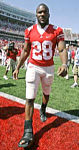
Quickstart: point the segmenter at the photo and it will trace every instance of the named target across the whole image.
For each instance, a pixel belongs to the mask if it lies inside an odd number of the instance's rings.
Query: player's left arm
[[[62,64],[58,69],[58,72],[57,72],[59,76],[63,76],[62,77],[66,76],[67,72],[67,54],[66,45],[65,41],[59,41],[58,46],[59,55],[61,60]]]

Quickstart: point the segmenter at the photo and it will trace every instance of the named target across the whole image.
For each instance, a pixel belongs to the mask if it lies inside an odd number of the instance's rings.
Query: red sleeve
[[[62,28],[58,27],[57,32],[57,43],[60,41],[64,41],[64,33]]]
[[[29,34],[29,30],[27,28],[25,31],[25,42],[29,42],[30,40]]]

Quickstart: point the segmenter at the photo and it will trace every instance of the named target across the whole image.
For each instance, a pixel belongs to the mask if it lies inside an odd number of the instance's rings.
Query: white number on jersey
[[[42,59],[46,60],[50,60],[52,57],[52,42],[50,41],[45,41],[41,44],[40,42],[36,41],[35,40],[32,44],[33,48],[33,54],[32,58],[36,60],[42,60]],[[42,54],[42,56],[40,52],[43,51]]]

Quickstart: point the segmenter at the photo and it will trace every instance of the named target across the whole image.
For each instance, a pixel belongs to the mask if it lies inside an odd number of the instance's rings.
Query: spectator
[[[71,50],[69,46],[69,44],[67,44],[66,47],[68,56],[67,69],[67,76],[66,74],[65,79],[67,79],[68,81],[69,77],[69,69],[71,62]]]
[[[1,50],[2,52],[2,66],[5,66],[6,64],[6,51],[4,50],[4,46]]]
[[[12,67],[12,76],[13,78],[13,73],[15,69],[16,63],[17,49],[13,46],[15,45],[14,42],[13,42],[8,45],[10,46],[6,46],[5,49],[5,50],[7,54],[7,58],[6,62],[7,64],[5,74],[3,77],[5,80],[8,80],[7,74],[11,67]]]
[[[18,49],[17,60],[17,64],[18,64],[21,53],[21,49],[19,47]]]
[[[74,74],[74,83],[71,87],[71,88],[78,87],[78,82],[79,70],[79,48],[76,49],[76,50],[74,64],[73,72]]]
[[[74,46],[71,52],[71,61],[72,67],[72,71],[73,73],[74,61],[75,55],[75,51]]]

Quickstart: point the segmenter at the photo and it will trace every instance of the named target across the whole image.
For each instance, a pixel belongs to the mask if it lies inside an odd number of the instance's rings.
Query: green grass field
[[[69,71],[69,76],[70,76],[69,80],[64,79],[66,78],[58,77],[57,74],[57,69],[60,64],[60,60],[59,57],[54,57],[55,63],[55,74],[54,81],[52,85],[52,90],[50,95],[50,99],[48,105],[50,107],[54,109],[57,109],[74,115],[79,116],[79,88],[73,88],[69,87],[73,84],[73,81],[74,83],[73,76],[71,69],[71,65]],[[19,79],[17,80],[12,80],[11,77],[11,70],[8,74],[8,78],[9,78],[8,80],[4,80],[3,77],[3,76],[5,72],[5,67],[0,66],[0,92],[4,92],[9,94],[12,95],[16,96],[20,98],[25,99],[25,76],[26,72],[25,69],[20,69],[19,75]],[[35,102],[36,103],[42,104],[41,103],[42,97],[42,93],[41,86],[40,84],[37,95]]]

